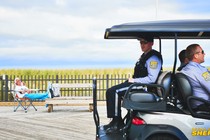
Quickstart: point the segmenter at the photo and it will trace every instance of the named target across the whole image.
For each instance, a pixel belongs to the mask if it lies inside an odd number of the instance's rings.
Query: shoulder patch
[[[156,61],[151,61],[150,64],[150,68],[155,69],[157,68],[158,64],[158,62]]]
[[[210,81],[210,73],[208,72],[204,72],[202,75],[202,76],[206,81]]]

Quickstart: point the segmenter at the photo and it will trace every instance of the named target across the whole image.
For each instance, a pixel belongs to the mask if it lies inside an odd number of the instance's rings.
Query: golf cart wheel
[[[146,139],[147,140],[180,140],[180,139],[172,135],[168,134],[155,134],[157,135],[153,135]]]

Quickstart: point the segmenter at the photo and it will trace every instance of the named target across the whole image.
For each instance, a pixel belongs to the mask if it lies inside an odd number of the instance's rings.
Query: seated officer
[[[143,52],[143,53],[139,59],[136,63],[134,70],[134,74],[132,78],[130,78],[126,81],[125,82],[110,88],[106,91],[107,112],[107,116],[108,118],[112,118],[112,120],[109,124],[104,126],[103,128],[105,129],[106,133],[110,133],[116,131],[117,131],[124,126],[121,115],[121,100],[129,86],[134,83],[155,83],[160,72],[162,68],[162,57],[160,53],[152,49],[153,43],[154,40],[152,36],[145,36],[139,39],[140,47]]]
[[[187,76],[192,86],[193,94],[194,96],[205,99],[210,101],[210,74],[209,70],[205,67],[200,64],[204,62],[204,58],[205,54],[200,45],[198,44],[192,44],[188,46],[186,50],[186,55],[189,60],[189,63],[180,71],[183,73]],[[196,101],[194,101],[192,105],[192,108],[201,108],[198,110],[205,110],[205,106],[200,102]],[[208,109],[207,109],[208,111],[210,110]]]

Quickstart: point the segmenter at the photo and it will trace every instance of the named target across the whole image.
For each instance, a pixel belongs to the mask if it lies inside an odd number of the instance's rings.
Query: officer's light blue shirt
[[[210,73],[208,69],[206,67],[202,66],[198,63],[190,61],[181,71],[182,72],[186,75],[187,75],[191,83],[193,90],[193,95],[204,99],[206,100],[210,100]],[[195,106],[200,105],[200,103],[196,101]]]
[[[155,55],[152,56],[146,61],[145,66],[147,67],[148,75],[149,76],[139,78],[135,78],[134,81],[134,82],[139,83],[154,83],[156,80],[158,76],[161,69],[162,63],[160,59]]]

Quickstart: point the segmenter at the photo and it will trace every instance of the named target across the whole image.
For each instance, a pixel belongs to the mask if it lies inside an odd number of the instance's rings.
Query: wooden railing
[[[107,89],[113,86],[123,82],[130,77],[132,76],[128,74],[122,75],[110,75],[106,74],[108,75],[51,75],[45,76],[39,75],[31,76],[11,75],[1,75],[0,78],[0,101],[6,102],[9,101],[13,101],[12,94],[12,92],[14,84],[14,80],[17,76],[18,77],[26,84],[28,88],[35,89],[39,89],[40,92],[44,92],[47,90],[47,86],[49,81],[52,83],[91,83],[93,78],[95,77],[97,81],[97,100],[101,101],[106,100],[106,96],[105,94]],[[90,96],[93,92],[89,89],[78,88],[72,89],[66,88],[62,88],[61,91],[61,95],[65,97],[66,96],[76,96],[74,95],[83,96]]]

